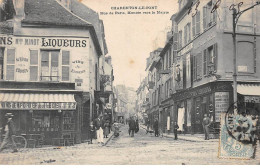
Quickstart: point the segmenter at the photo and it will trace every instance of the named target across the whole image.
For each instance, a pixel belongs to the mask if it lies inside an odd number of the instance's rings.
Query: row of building
[[[70,136],[77,144],[89,139],[89,132],[90,124],[99,114],[103,114],[106,119],[113,121],[113,83],[114,79],[112,61],[111,56],[107,56],[108,52],[105,36],[103,22],[99,18],[99,14],[89,8],[79,1],[75,0],[4,0],[0,2],[0,121],[0,125],[4,124],[5,114],[11,111],[14,115],[14,121],[17,128],[18,134],[44,134],[45,140],[45,144],[52,144],[52,139],[57,138],[61,138],[65,135]]]
[[[126,123],[126,122],[131,116],[135,116],[136,114],[135,108],[136,98],[136,93],[134,88],[125,86],[126,85],[122,84],[120,85],[116,85],[114,89],[114,102],[116,103],[114,111],[115,112],[114,115],[116,120],[121,123]]]
[[[160,127],[163,132],[172,131],[174,122],[177,122],[181,131],[188,133],[203,133],[202,121],[204,114],[208,115],[213,123],[212,126],[217,133],[220,123],[220,114],[226,112],[233,102],[233,45],[232,41],[233,21],[233,17],[231,7],[238,7],[240,1],[232,0],[205,0],[201,1],[195,0],[178,0],[179,11],[170,18],[172,22],[172,31],[167,34],[167,42],[163,48],[159,48],[152,52],[146,60],[146,76],[141,83],[137,91],[137,111],[153,123],[154,119],[159,119]],[[245,112],[255,115],[260,115],[260,9],[260,5],[258,5],[244,13],[240,17],[236,26],[237,64],[237,84],[238,100],[240,105],[238,109],[240,113]],[[241,11],[253,5],[260,4],[256,0],[243,0],[239,7]]]

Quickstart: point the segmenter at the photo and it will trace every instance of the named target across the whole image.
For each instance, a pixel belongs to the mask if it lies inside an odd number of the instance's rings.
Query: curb
[[[114,138],[114,132],[111,131],[111,134],[113,135],[109,136],[109,137],[106,142],[105,142],[103,146],[106,146],[108,142],[112,139],[113,136]]]

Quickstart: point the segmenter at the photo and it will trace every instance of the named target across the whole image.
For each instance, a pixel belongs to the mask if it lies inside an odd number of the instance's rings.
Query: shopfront
[[[212,122],[212,127],[218,129],[220,122],[220,114],[226,112],[229,106],[232,101],[232,82],[212,82],[195,88],[187,89],[183,91],[178,92],[172,95],[176,105],[174,107],[174,121],[177,122],[180,128],[179,130],[189,133],[203,133],[203,128],[202,124],[204,113],[208,115]]]
[[[256,116],[260,116],[260,84],[256,83],[257,84],[238,84],[237,86],[238,98],[238,102],[239,100],[238,106],[241,106],[239,112],[241,113],[245,113],[249,115]]]
[[[18,134],[23,134],[29,138],[28,134],[29,135],[44,135],[44,145],[51,145],[54,138],[62,138],[65,134],[76,140],[77,128],[77,110],[76,112],[77,103],[74,98],[74,94],[64,93],[11,93],[0,93],[0,106],[1,124],[5,124],[5,119],[4,115],[7,113],[13,113],[14,117],[13,118]]]

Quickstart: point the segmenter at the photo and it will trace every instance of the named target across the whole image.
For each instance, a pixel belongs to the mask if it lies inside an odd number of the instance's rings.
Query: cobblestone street
[[[15,164],[13,165],[22,164],[47,164],[45,165],[52,164],[58,165],[69,164],[102,164],[100,165],[109,164],[169,164],[213,164],[260,164],[259,154],[257,153],[256,159],[252,160],[231,160],[219,159],[217,158],[218,142],[212,140],[203,142],[192,142],[181,140],[175,141],[171,138],[161,137],[155,137],[152,135],[145,133],[145,130],[141,129],[133,138],[129,136],[127,131],[128,127],[124,126],[121,129],[120,137],[111,139],[105,147],[97,144],[89,145],[86,143],[77,145],[70,147],[66,147],[59,149],[54,149],[54,147],[29,149],[23,151],[18,153],[9,153],[9,151],[0,154],[0,163],[6,165]]]

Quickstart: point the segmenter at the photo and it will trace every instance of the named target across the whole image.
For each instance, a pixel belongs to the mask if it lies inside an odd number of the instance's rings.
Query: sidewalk
[[[206,142],[204,141],[211,142],[218,142],[219,140],[220,139],[216,139],[204,140],[204,134],[192,134],[194,135],[188,134],[178,134],[178,139],[181,140],[193,142]],[[161,136],[169,138],[174,138],[174,134],[172,133],[163,133],[163,135]],[[146,130],[146,126],[142,125],[139,126]]]

